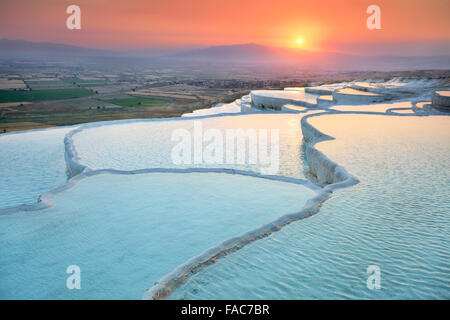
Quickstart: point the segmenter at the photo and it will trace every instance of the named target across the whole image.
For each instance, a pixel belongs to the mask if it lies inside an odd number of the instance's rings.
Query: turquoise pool
[[[60,129],[50,129],[0,135],[0,209],[8,207],[12,207],[24,204],[33,204],[37,202],[39,196],[44,192],[62,185],[67,181],[64,144],[64,135],[74,128],[64,128]]]
[[[307,219],[295,222],[269,237],[250,244],[196,274],[174,292],[170,298],[175,299],[426,299],[450,299],[450,293],[450,192],[448,188],[450,181],[450,117],[393,117],[356,114],[358,115],[335,115],[310,118],[309,122],[323,132],[337,139],[320,143],[316,147],[360,179],[360,183],[352,187],[335,191],[329,200],[324,203],[319,213]],[[381,271],[381,290],[369,290],[366,285],[367,277],[366,270],[369,265],[377,265]]]
[[[209,252],[222,254],[185,278],[185,282],[167,297],[174,299],[448,299],[450,290],[450,217],[450,194],[448,187],[450,180],[450,118],[446,116],[413,117],[404,102],[404,116],[342,113],[338,111],[366,111],[383,112],[396,105],[359,106],[355,108],[339,107],[336,114],[317,114],[307,119],[311,125],[336,139],[317,143],[316,148],[359,180],[358,184],[335,190],[312,216],[299,215],[325,197],[326,191],[306,180],[310,176],[300,120],[318,111],[299,114],[288,113],[246,114],[231,116],[214,116],[201,118],[203,130],[216,129],[223,134],[228,129],[279,129],[279,172],[274,176],[258,176],[259,164],[175,165],[171,158],[172,134],[175,129],[193,130],[196,119],[146,120],[88,124],[80,131],[67,128],[34,131],[0,136],[0,158],[4,166],[0,166],[0,209],[35,203],[40,195],[61,185],[68,187],[44,195],[52,201],[49,208],[28,212],[17,210],[0,215],[0,299],[140,299],[154,284],[181,270],[181,266],[193,264]],[[68,181],[66,161],[68,150],[76,151],[76,162],[86,167],[85,172]],[[81,268],[81,290],[70,290],[66,287],[67,269],[72,264]],[[366,287],[367,269],[372,264],[381,269],[381,290],[371,290]],[[239,244],[231,251],[225,250],[230,240]],[[215,172],[188,172],[189,168],[210,170]],[[64,139],[68,134],[72,139],[65,150]],[[252,240],[238,242],[250,233]],[[152,172],[149,168],[163,169],[167,172]],[[292,213],[287,225],[281,221]]]

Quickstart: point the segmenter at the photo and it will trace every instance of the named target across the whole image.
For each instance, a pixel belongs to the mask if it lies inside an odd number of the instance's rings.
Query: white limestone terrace
[[[298,90],[255,90],[250,92],[251,99],[254,106],[261,108],[268,108],[277,110],[281,110],[284,105],[289,104],[306,107],[316,107],[317,101],[316,103],[317,95],[308,93],[302,88],[298,88]]]
[[[344,86],[331,86],[333,87],[327,86],[318,86],[314,87],[307,87],[306,86],[305,91],[312,94],[323,95],[332,95],[333,91],[334,91],[343,87]]]
[[[196,272],[202,267],[214,262],[219,258],[251,242],[267,236],[293,221],[305,218],[319,211],[321,203],[327,199],[334,190],[351,186],[359,181],[343,168],[314,147],[318,142],[334,139],[318,130],[308,122],[308,118],[334,112],[349,113],[372,113],[376,112],[335,110],[320,106],[320,101],[336,104],[333,94],[340,91],[349,95],[373,97],[383,96],[396,90],[421,95],[432,96],[430,90],[441,84],[437,81],[407,80],[409,81],[392,81],[385,85],[380,82],[367,82],[366,88],[360,84],[350,83],[322,86],[311,88],[290,88],[286,90],[261,90],[253,91],[254,95],[264,103],[268,101],[276,103],[282,111],[289,111],[305,112],[315,110],[321,114],[309,114],[301,119],[301,128],[305,144],[305,156],[308,162],[310,172],[315,178],[314,184],[310,181],[306,181],[278,176],[263,176],[250,171],[200,168],[175,169],[163,168],[148,168],[136,170],[119,170],[108,168],[99,170],[91,169],[81,163],[74,142],[74,136],[90,128],[113,125],[119,122],[110,122],[86,124],[76,128],[65,135],[64,141],[66,164],[72,178],[65,185],[47,192],[40,197],[40,206],[35,209],[51,206],[55,195],[69,189],[79,181],[96,175],[108,173],[125,175],[160,172],[179,173],[216,172],[249,176],[267,179],[300,184],[310,188],[316,192],[315,197],[309,200],[301,210],[292,214],[282,216],[268,224],[256,229],[250,230],[238,237],[226,240],[187,261],[161,279],[147,291],[143,298],[155,299],[167,297],[176,286],[192,273]],[[212,116],[232,113],[236,114],[250,112],[276,112],[256,108],[252,93],[229,104],[222,104],[209,109],[197,110],[192,114],[182,116],[187,117]],[[136,122],[155,122],[168,121],[163,119],[135,120],[118,121],[124,125]],[[414,110],[413,106],[405,104],[390,109],[404,110],[409,109]],[[448,91],[442,90],[436,94],[448,98]],[[315,99],[315,103],[304,106],[308,98]],[[415,116],[418,114],[399,114],[399,116]],[[392,95],[398,99],[402,99],[402,95]],[[381,90],[377,94],[369,90]],[[183,121],[187,119],[176,119],[173,121]],[[311,89],[315,94],[308,93]],[[320,111],[327,108],[328,112]]]
[[[432,97],[432,106],[442,111],[450,111],[450,90],[441,90],[433,92]]]
[[[210,108],[199,109],[182,115],[182,117],[196,117],[200,116],[251,113],[283,112],[292,113],[306,113],[312,110],[327,110],[331,108],[336,110],[353,106],[364,106],[366,112],[369,106],[388,102],[409,101],[413,104],[405,110],[398,110],[394,112],[438,113],[447,111],[448,107],[438,108],[439,104],[431,105],[430,98],[433,92],[445,86],[442,80],[421,78],[411,79],[394,78],[388,81],[380,80],[372,80],[345,82],[305,87],[288,87],[283,90],[255,90],[231,103],[223,104],[218,104]],[[446,99],[433,95],[435,99]],[[422,102],[427,102],[427,104],[415,105]],[[446,92],[445,88],[438,92]]]
[[[373,103],[385,101],[390,100],[389,98],[382,94],[374,93],[366,91],[358,90],[351,87],[347,87],[333,91],[332,95],[334,104],[360,104]]]
[[[388,101],[397,101],[407,99],[418,101],[417,98],[424,96],[427,100],[432,92],[444,84],[440,79],[405,79],[395,78],[388,81],[371,80],[346,82],[301,88],[289,87],[282,90],[255,90],[250,92],[251,102],[254,107],[263,110],[271,109],[271,110],[291,112],[305,112],[310,109],[327,109],[330,107],[338,105],[363,105],[380,103]],[[444,102],[447,97],[435,94],[433,99],[441,101],[435,105],[445,106],[449,102]]]
[[[181,116],[183,117],[194,117],[211,115],[218,114],[226,114],[245,113],[258,112],[260,110],[253,107],[251,103],[250,95],[246,95],[238,99],[231,103],[220,103],[211,108],[206,108],[194,110],[192,113],[186,113]]]
[[[320,107],[326,107],[330,106],[334,104],[334,99],[332,94],[328,95],[322,95],[317,98],[317,106]]]
[[[286,104],[281,107],[281,111],[292,112],[292,111],[298,113],[304,113],[309,111],[310,109],[306,107],[298,106],[290,104]]]

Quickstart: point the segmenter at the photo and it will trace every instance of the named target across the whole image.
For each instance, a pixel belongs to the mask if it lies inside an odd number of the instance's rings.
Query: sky
[[[38,42],[54,42],[102,49],[122,49],[152,47],[195,47],[252,43],[282,47],[293,47],[315,51],[330,51],[370,55],[450,55],[450,0],[322,0],[318,1],[286,0],[131,0],[0,0],[0,38],[28,40]],[[66,8],[74,3],[81,8],[81,30],[69,30],[66,26],[67,15]],[[379,5],[381,12],[381,30],[371,30],[367,28],[366,21],[369,16],[366,11],[367,7],[373,4]],[[299,37],[303,40],[301,46],[296,42]]]

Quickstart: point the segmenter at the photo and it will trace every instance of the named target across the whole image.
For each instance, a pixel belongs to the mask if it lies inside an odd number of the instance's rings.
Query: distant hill
[[[391,70],[444,69],[450,69],[450,56],[362,56],[329,52],[316,52],[292,48],[286,48],[274,47],[256,44],[245,44],[222,46],[215,46],[191,50],[184,50],[173,48],[152,48],[134,49],[119,51],[112,51],[74,46],[70,45],[54,43],[40,43],[21,40],[14,40],[0,39],[0,57],[32,57],[42,59],[49,57],[77,57],[86,58],[95,57],[97,62],[101,62],[105,57],[120,58],[123,63],[131,62],[136,58],[150,62],[168,65],[182,65],[189,68],[195,65],[227,66],[254,66],[268,68],[277,68],[277,66],[293,66],[297,68],[320,70],[326,71],[333,70],[359,70],[363,71],[372,70],[386,71]]]
[[[105,50],[86,48],[64,44],[52,43],[40,43],[21,40],[16,40],[0,39],[0,55],[4,57],[28,56],[79,56],[83,57],[88,56],[109,56],[117,54],[115,52]]]
[[[214,60],[218,59],[247,61],[248,60],[256,60],[260,61],[264,60],[277,58],[279,53],[275,48],[256,44],[240,44],[242,45],[215,46],[182,52],[177,53],[172,55],[173,58],[198,59],[203,59]]]
[[[346,69],[371,70],[372,69],[408,69],[412,68],[431,69],[450,69],[450,56],[363,56],[337,53],[333,52],[316,52],[292,48],[283,48],[267,46],[255,44],[242,44],[240,45],[216,46],[173,54],[166,57],[172,59],[190,61],[201,61],[212,63],[232,64],[234,63],[263,64],[278,65],[276,64],[293,65],[298,67]]]
[[[200,49],[187,51],[174,54],[169,57],[177,59],[198,60],[232,62],[257,63],[289,63],[306,61],[318,56],[318,53],[313,53],[305,50],[284,48],[273,47],[255,44],[239,44],[241,45],[216,46]]]

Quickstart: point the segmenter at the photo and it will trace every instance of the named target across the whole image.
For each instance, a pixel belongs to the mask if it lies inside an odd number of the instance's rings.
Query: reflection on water
[[[411,102],[398,102],[396,103],[387,104],[385,103],[379,104],[357,105],[337,105],[330,107],[330,109],[335,110],[341,111],[374,112],[379,112],[383,113],[387,111],[388,109],[393,108],[411,108],[412,106]],[[394,111],[397,112],[399,111]]]
[[[64,156],[64,137],[66,133],[72,129],[65,128],[63,129],[53,129],[36,131],[5,135],[0,135],[0,208],[36,203],[39,195],[46,191],[57,187],[65,183],[67,179],[66,174],[66,166]]]
[[[294,101],[302,101],[310,103],[315,104],[318,95],[305,92],[304,88],[299,88],[295,90],[253,90],[252,93],[260,97],[275,98],[282,99],[286,99]]]
[[[309,122],[322,131],[338,139],[321,143],[317,147],[360,179],[360,183],[352,187],[334,192],[331,198],[324,203],[319,213],[307,219],[295,222],[269,237],[252,243],[192,276],[186,284],[176,290],[170,298],[219,299],[227,298],[240,299],[347,299],[351,298],[408,299],[450,299],[450,251],[449,243],[450,225],[450,129],[450,117],[398,117],[359,115],[333,115],[311,118]],[[367,275],[366,270],[369,265],[378,265],[381,269],[381,290],[369,290],[366,285]]]
[[[130,170],[159,167],[166,168],[195,167],[221,167],[255,171],[260,173],[260,166],[251,163],[239,164],[205,164],[175,165],[171,158],[171,151],[178,142],[170,140],[175,129],[183,128],[193,132],[194,120],[184,120],[182,121],[164,121],[140,122],[123,125],[111,125],[84,130],[74,136],[74,143],[81,159],[81,163],[92,168],[108,168],[124,170]],[[257,130],[264,129],[269,133],[275,129],[279,129],[279,162],[280,166],[279,175],[300,178],[304,177],[303,173],[302,150],[302,135],[300,127],[300,120],[303,115],[272,114],[268,115],[257,114],[253,115],[231,116],[201,119],[203,131],[210,129],[219,129],[225,138],[227,129],[253,129]],[[248,150],[248,138],[245,143]],[[205,141],[204,146],[209,145]],[[269,136],[269,146],[271,141]]]
[[[0,299],[140,299],[146,290],[156,281],[182,263],[221,242],[267,223],[282,215],[299,211],[308,199],[314,195],[313,191],[301,185],[245,176],[211,173],[173,174],[169,172],[133,175],[112,175],[106,174],[89,177],[56,197],[54,207],[30,214],[26,212],[0,216]],[[67,290],[66,285],[66,267],[77,264],[81,270],[81,290]]]
[[[351,88],[344,88],[339,90],[340,93],[351,95],[361,95],[372,96],[376,96],[377,94],[365,91],[358,90]]]

